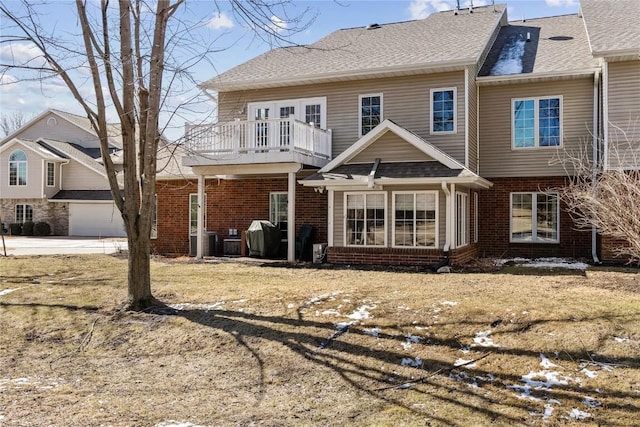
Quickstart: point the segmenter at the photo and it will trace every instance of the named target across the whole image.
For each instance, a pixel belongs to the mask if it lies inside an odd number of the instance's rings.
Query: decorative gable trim
[[[416,148],[435,160],[452,169],[465,169],[464,165],[418,136],[398,125],[389,119],[385,119],[381,124],[376,127],[364,136],[320,170],[319,173],[325,173],[349,161],[372,144],[387,132],[391,131]]]

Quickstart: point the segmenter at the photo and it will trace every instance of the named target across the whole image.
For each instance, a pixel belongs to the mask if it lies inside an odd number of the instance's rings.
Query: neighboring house
[[[589,230],[575,230],[556,193],[568,174],[559,160],[565,150],[577,149],[593,135],[600,135],[600,105],[613,112],[611,89],[602,84],[603,64],[589,35],[589,8],[637,7],[633,2],[584,2],[585,18],[580,14],[509,23],[504,5],[435,13],[423,20],[339,30],[308,47],[274,49],[207,81],[201,88],[217,92],[219,124],[188,127],[180,172],[158,181],[158,234],[155,246],[158,252],[206,254],[205,231],[216,234],[218,239],[234,241],[255,219],[267,219],[281,227],[289,261],[295,258],[295,236],[303,223],[315,226],[314,243],[327,243],[327,261],[338,263],[436,264],[447,256],[452,263],[462,263],[476,256],[591,256],[594,243]],[[634,65],[638,59],[637,44],[622,55]],[[627,112],[627,107],[616,102],[616,108]],[[629,20],[616,24],[626,29]]]
[[[0,143],[0,163],[4,172],[0,176],[0,207],[2,211],[2,220],[5,224],[43,221],[49,224],[54,235],[86,236],[125,236],[123,220],[112,199],[105,171],[101,162],[98,136],[92,129],[88,119],[58,110],[47,110],[4,139]],[[115,155],[121,148],[121,142],[115,125],[109,142],[112,151]]]

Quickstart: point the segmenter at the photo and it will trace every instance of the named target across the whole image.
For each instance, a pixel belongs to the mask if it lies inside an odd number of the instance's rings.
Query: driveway
[[[127,249],[127,238],[105,238],[56,236],[42,237],[4,236],[7,255],[43,255],[66,254],[90,254],[94,253],[107,254],[113,253]],[[4,249],[0,239],[0,255],[4,255]]]

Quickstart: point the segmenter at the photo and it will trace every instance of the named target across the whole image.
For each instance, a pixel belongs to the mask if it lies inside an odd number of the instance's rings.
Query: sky
[[[425,18],[432,12],[455,9],[457,0],[374,1],[370,0],[317,0],[313,1],[294,1],[287,6],[286,13],[292,17],[306,11],[305,21],[310,23],[304,30],[291,35],[290,41],[297,44],[310,44],[338,29],[364,26],[373,23],[383,24]],[[199,92],[196,83],[205,81],[270,49],[273,45],[255,37],[253,30],[239,20],[225,1],[200,1],[186,0],[189,19],[202,20],[203,24],[192,36],[194,40],[204,40],[217,51],[207,55],[206,61],[201,61],[190,68],[194,80],[182,83],[186,92],[169,100],[175,103],[183,101],[189,96]],[[5,114],[21,113],[27,119],[33,118],[50,107],[82,115],[83,111],[59,79],[35,80],[11,69],[0,69],[0,113]],[[495,2],[507,4],[509,20],[516,20],[576,13],[579,7],[578,0],[512,0]],[[53,0],[54,7],[48,9],[42,20],[43,24],[57,34],[77,33],[77,20],[74,15],[74,5],[65,0]],[[169,122],[164,135],[173,141],[182,135],[185,122],[207,120],[215,109],[214,101],[208,100],[171,117],[164,114],[164,120]],[[8,43],[3,39],[0,48],[0,63],[10,62],[16,58],[31,58],[38,52],[23,43]],[[285,11],[280,11],[282,18],[271,15],[272,26],[286,38],[292,27],[283,23]],[[18,0],[2,0],[4,5],[19,11],[21,6]],[[7,35],[6,17],[2,17],[0,35]],[[491,4],[491,0],[474,0],[474,7]],[[83,87],[89,97],[92,89],[87,81]],[[469,0],[459,0],[462,7],[468,6]],[[76,75],[79,80],[86,80],[81,71]],[[112,120],[115,116],[112,111],[109,116]],[[197,49],[198,44],[194,42],[193,49]]]

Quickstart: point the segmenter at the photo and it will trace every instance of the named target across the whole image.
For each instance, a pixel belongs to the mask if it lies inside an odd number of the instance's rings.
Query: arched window
[[[17,150],[12,152],[9,158],[9,186],[27,186],[27,157],[25,153],[21,150]]]

